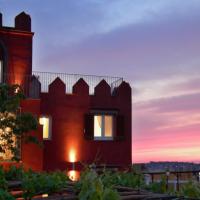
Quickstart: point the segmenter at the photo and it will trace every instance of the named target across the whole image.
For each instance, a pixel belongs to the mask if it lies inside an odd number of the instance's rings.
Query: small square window
[[[94,139],[97,140],[112,140],[113,138],[113,134],[114,130],[113,130],[114,125],[113,120],[113,115],[101,114],[95,114],[94,117]]]
[[[51,130],[52,122],[51,117],[47,116],[41,116],[39,119],[40,126],[41,125],[43,125],[43,139],[48,140],[52,139],[51,138]]]

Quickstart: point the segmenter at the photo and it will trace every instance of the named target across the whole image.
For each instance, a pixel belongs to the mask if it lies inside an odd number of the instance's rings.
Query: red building
[[[22,11],[15,19],[15,27],[7,27],[2,25],[2,16],[0,13],[0,82],[16,83],[21,85],[27,97],[21,104],[22,110],[31,112],[38,117],[40,125],[37,131],[33,133],[43,142],[45,147],[41,148],[34,144],[22,144],[21,157],[23,164],[36,170],[49,170],[70,168],[74,162],[76,167],[83,163],[90,163],[95,162],[108,165],[126,166],[132,164],[131,137],[131,86],[121,78],[79,75],[71,75],[59,73],[36,72],[32,71],[32,42],[34,33],[31,30],[31,17]]]

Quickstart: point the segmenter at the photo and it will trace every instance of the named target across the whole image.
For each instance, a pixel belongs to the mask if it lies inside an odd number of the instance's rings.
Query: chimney
[[[0,27],[2,27],[2,13],[0,13]]]
[[[24,12],[21,13],[15,17],[15,28],[18,30],[27,31],[31,32],[31,19],[29,15]]]

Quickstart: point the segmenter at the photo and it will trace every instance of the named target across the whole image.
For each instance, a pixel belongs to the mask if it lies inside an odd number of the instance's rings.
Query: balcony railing
[[[14,74],[16,75],[10,74],[4,74],[3,79],[4,82],[12,84],[20,84],[22,87],[26,95],[30,97],[35,97],[36,99],[40,92],[48,92],[49,85],[58,77],[65,83],[66,87],[66,93],[72,93],[72,89],[74,84],[81,78],[83,78],[86,83],[88,84],[89,88],[89,92],[90,94],[94,94],[94,89],[98,84],[100,81],[105,80],[111,88],[111,92],[122,83],[123,79],[123,78],[118,77],[102,76],[89,75],[73,74],[60,73],[42,72],[34,71],[33,70],[32,75],[33,76],[29,75],[24,76],[20,74]],[[40,82],[41,86],[37,84]]]
[[[117,77],[102,76],[88,75],[75,74],[57,73],[43,72],[33,71],[32,75],[33,74],[36,78],[37,77],[41,84],[41,91],[44,92],[48,92],[48,86],[58,77],[65,83],[66,87],[66,93],[72,93],[72,88],[75,83],[81,78],[83,78],[85,82],[89,85],[89,93],[92,94],[94,93],[94,89],[98,83],[102,80],[105,80],[110,86],[112,92],[114,89],[114,88],[119,86],[123,80],[123,78]]]

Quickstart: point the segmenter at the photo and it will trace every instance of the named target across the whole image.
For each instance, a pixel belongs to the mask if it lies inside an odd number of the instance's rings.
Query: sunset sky
[[[164,161],[189,161],[200,162],[200,0],[56,0],[0,0],[0,10],[3,14],[3,21],[5,26],[14,26],[14,16],[24,11],[32,16],[32,29],[35,33],[34,39],[33,70],[87,74],[106,75],[122,77],[131,84],[133,91],[132,101],[133,158],[133,162]]]

